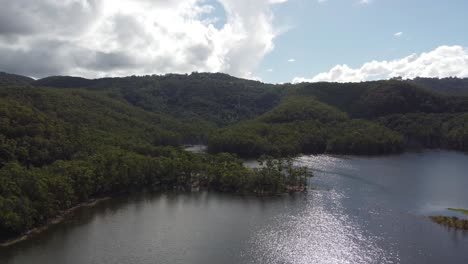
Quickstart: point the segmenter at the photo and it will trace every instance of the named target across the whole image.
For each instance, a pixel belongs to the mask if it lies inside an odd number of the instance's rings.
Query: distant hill
[[[169,74],[160,76],[156,75],[150,76],[114,78],[105,78],[92,80],[76,77],[59,76],[45,78],[34,82],[33,85],[38,86],[62,88],[83,88],[110,94],[133,105],[152,112],[163,113],[178,118],[190,120],[196,119],[200,122],[210,122],[216,125],[223,125],[232,124],[241,120],[252,118],[274,107],[279,101],[281,97],[281,87],[254,81],[236,78],[225,74],[217,73],[212,74],[204,73],[193,73],[189,75],[183,74]]]
[[[63,76],[53,76],[51,77],[47,77],[33,82],[32,84],[35,86],[51,87],[60,88],[82,88],[89,87],[96,83],[98,81],[79,77]]]
[[[278,156],[302,153],[382,154],[402,151],[407,147],[440,147],[468,150],[468,139],[464,113],[468,113],[468,96],[437,92],[443,90],[463,91],[463,79],[432,79],[418,78],[412,81],[391,80],[356,83],[310,83],[275,85],[237,78],[221,73],[192,73],[93,79],[65,76],[55,76],[37,80],[15,75],[3,74],[3,100],[39,111],[48,110],[40,113],[53,119],[59,118],[67,124],[88,127],[109,134],[109,138],[121,131],[132,139],[157,145],[208,142],[210,152],[228,152],[251,157],[267,154]],[[115,117],[123,114],[126,118],[116,122]],[[146,131],[152,131],[153,137],[141,130],[144,126]]]
[[[449,94],[456,95],[468,95],[468,78],[457,78],[454,77],[450,78],[416,78],[413,80],[408,81],[425,88],[436,92]]]
[[[13,85],[27,85],[32,83],[33,81],[34,83],[34,79],[27,77],[19,75],[11,74],[3,72],[0,72],[0,86]]]
[[[447,148],[451,149],[468,150],[468,96],[459,96],[437,93],[408,82],[392,80],[360,83],[305,83],[288,86],[286,95],[278,106],[258,117],[223,129],[209,139],[209,151],[214,152],[229,152],[244,156],[254,157],[265,153],[276,156],[293,155],[300,153],[378,154],[398,152],[410,147]]]
[[[420,112],[429,113],[460,112],[464,112],[468,111],[467,96],[457,96],[438,93],[414,84],[406,82],[390,80],[391,81],[379,81],[359,83],[321,83],[299,84],[292,91],[292,93],[301,96],[314,96],[321,101],[333,106],[348,113],[353,117],[366,118],[374,118],[391,114]]]
[[[312,154],[323,153],[358,154],[379,154],[399,152],[403,149],[404,141],[401,135],[379,124],[366,120],[350,118],[348,114],[332,106],[319,101],[312,96],[288,96],[275,108],[253,120],[246,121],[223,129],[212,135],[209,141],[208,150],[213,153],[220,152],[230,152],[246,157],[255,157],[266,154],[276,156],[283,156],[296,155],[300,153],[307,153]]]

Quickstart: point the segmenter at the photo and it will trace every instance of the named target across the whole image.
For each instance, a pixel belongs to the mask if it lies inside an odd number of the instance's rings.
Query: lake
[[[138,264],[157,263],[378,263],[468,263],[468,233],[442,227],[428,220],[426,216],[441,214],[463,216],[445,209],[451,207],[468,209],[468,155],[462,153],[442,151],[427,151],[384,157],[357,157],[321,155],[299,157],[297,163],[311,167],[315,175],[309,182],[315,188],[307,193],[266,198],[201,192],[188,194],[143,194],[117,198],[105,201],[92,208],[82,208],[66,221],[31,239],[8,248],[0,249],[0,263],[45,263],[98,264],[119,263]]]

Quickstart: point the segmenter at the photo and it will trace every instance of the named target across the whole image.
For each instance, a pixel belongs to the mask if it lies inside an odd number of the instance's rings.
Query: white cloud
[[[403,32],[396,32],[394,35],[394,37],[399,38],[403,36]]]
[[[65,0],[61,1],[49,0],[16,0],[5,2],[0,11],[0,70],[38,77],[50,75],[80,75],[88,77],[117,76],[136,74],[182,73],[194,71],[225,72],[241,77],[254,78],[251,74],[257,67],[262,58],[274,48],[274,39],[280,32],[274,28],[271,5],[284,3],[288,0],[219,0],[226,14],[226,23],[220,27],[216,27],[212,24],[215,18],[209,18],[214,8],[204,0]]]
[[[371,0],[360,0],[358,3],[362,5],[366,5],[371,3],[373,1]]]
[[[296,61],[294,58],[292,58],[287,61],[291,63],[292,63]]]
[[[270,68],[266,70],[266,71],[270,73],[274,71],[274,70]]]
[[[402,77],[405,79],[412,79],[418,77],[468,77],[468,48],[460,46],[440,46],[434,50],[420,54],[413,54],[404,58],[390,61],[373,61],[365,63],[359,68],[351,68],[345,64],[336,66],[327,72],[320,73],[311,78],[297,77],[293,80],[294,83],[301,82],[355,82],[386,79],[397,77]]]
[[[270,0],[269,2],[272,4],[278,4],[287,2],[289,0]]]

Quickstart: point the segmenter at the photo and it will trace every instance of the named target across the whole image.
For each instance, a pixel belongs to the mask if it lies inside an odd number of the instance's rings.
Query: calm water
[[[65,263],[88,264],[127,263],[132,264],[155,263],[403,263],[468,263],[468,233],[446,229],[427,220],[426,215],[445,213],[447,207],[468,208],[468,156],[460,153],[436,151],[387,157],[369,158],[321,156],[302,157],[297,162],[314,168],[316,176],[310,182],[318,189],[308,193],[274,198],[243,197],[210,193],[142,195],[106,201],[94,208],[82,208],[74,217],[29,241],[24,242],[6,250],[0,248],[0,263]]]

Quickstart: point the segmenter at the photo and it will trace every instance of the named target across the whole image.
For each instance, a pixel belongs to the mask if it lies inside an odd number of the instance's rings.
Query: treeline
[[[412,80],[408,80],[408,82],[414,83],[423,87],[440,93],[456,95],[468,95],[468,78],[448,77],[450,78],[416,78]]]
[[[1,129],[0,142],[3,146],[0,160],[24,159],[38,159],[42,156],[51,158],[53,162],[57,158],[69,158],[79,151],[93,151],[101,144],[110,144],[120,146],[142,144],[165,145],[179,145],[183,143],[199,142],[207,131],[205,127],[195,124],[184,123],[166,116],[149,112],[97,93],[84,90],[65,90],[45,88],[23,87],[12,87],[0,88],[0,123]],[[32,162],[32,165],[40,166],[51,162],[46,161]]]
[[[105,147],[95,154],[83,159],[67,160],[58,160],[48,166],[40,167],[28,167],[16,161],[4,164],[0,171],[0,240],[4,240],[37,226],[46,224],[48,220],[58,215],[62,211],[92,198],[145,190],[149,191],[172,190],[190,190],[194,188],[203,188],[216,191],[267,194],[275,194],[305,188],[307,171],[293,166],[292,160],[279,160],[265,159],[265,165],[259,169],[249,169],[243,166],[242,161],[229,154],[209,155],[198,155],[170,147],[151,147],[140,149],[140,153],[112,147]]]
[[[98,92],[79,89],[62,89],[15,86],[0,87],[0,241],[12,237],[31,228],[42,225],[68,208],[93,198],[143,190],[153,191],[164,190],[190,190],[194,188],[203,188],[216,191],[264,194],[275,194],[304,188],[307,171],[294,167],[291,160],[265,160],[265,166],[259,169],[249,169],[243,166],[242,161],[230,154],[202,155],[187,152],[180,149],[180,144],[200,140],[210,132],[206,127],[185,123],[165,115],[149,112]]]
[[[306,83],[294,85],[272,85],[236,78],[223,74],[194,73],[189,75],[174,74],[119,78],[87,79],[76,77],[50,77],[35,81],[30,78],[6,74],[0,75],[0,80],[5,83],[26,83],[23,85],[0,89],[0,97],[7,101],[4,105],[14,102],[18,106],[4,106],[10,109],[25,107],[42,116],[48,125],[29,135],[21,136],[13,143],[8,135],[0,139],[6,150],[0,156],[16,156],[30,159],[32,164],[49,163],[59,156],[69,157],[74,150],[68,150],[59,143],[66,141],[83,142],[93,149],[91,142],[103,140],[110,144],[127,144],[179,145],[185,143],[208,143],[212,152],[226,151],[244,156],[257,157],[264,154],[277,156],[310,153],[378,154],[400,152],[406,147],[440,147],[465,150],[465,119],[460,117],[454,122],[439,121],[439,116],[458,116],[468,112],[468,97],[438,94],[405,81],[392,80],[361,83]],[[416,124],[430,129],[432,137],[428,139],[411,131]],[[23,129],[12,123],[5,126],[7,131]],[[394,121],[395,116],[410,117],[411,121]],[[40,133],[49,133],[55,137],[41,136]],[[48,161],[44,160],[49,153],[54,157]],[[41,86],[66,87],[53,89]],[[443,130],[439,122],[445,123]],[[454,81],[450,79],[437,82]],[[54,131],[55,127],[63,131]],[[22,133],[18,131],[9,134]]]
[[[27,77],[19,75],[11,74],[3,72],[0,72],[0,86],[15,85],[29,85],[34,82],[34,79]]]
[[[379,81],[377,82],[341,84],[331,83],[300,84],[289,90],[289,95],[275,108],[253,120],[247,121],[219,130],[209,138],[209,151],[213,153],[225,151],[248,157],[254,157],[266,153],[276,156],[316,153],[331,153],[368,155],[397,153],[409,148],[442,148],[468,151],[468,96],[449,96],[432,92],[402,81]]]
[[[318,101],[312,97],[303,97],[289,96],[279,106],[254,120],[242,123],[217,131],[209,140],[208,151],[212,153],[225,152],[235,153],[243,157],[256,157],[265,153],[275,156],[296,155],[300,153],[309,154],[323,153],[356,154],[366,155],[395,153],[403,150],[403,137],[398,133],[378,124],[360,119],[350,119],[347,114]]]
[[[105,78],[92,80],[77,77],[61,76],[50,77],[35,81],[31,84],[37,87],[82,88],[102,93],[153,113],[160,113],[181,120],[215,126],[224,126],[255,117],[273,108],[279,101],[286,90],[281,86],[266,84],[260,82],[236,78],[222,73],[194,73],[190,74],[174,74],[143,76],[134,76],[119,78]]]
[[[413,113],[414,114],[393,115],[380,118],[378,122],[387,127],[404,135],[405,139],[406,145],[411,147],[428,148],[444,148],[464,151],[468,151],[468,113],[448,114],[435,114]]]
[[[468,220],[466,219],[460,219],[456,217],[440,216],[433,216],[429,217],[432,221],[440,225],[445,226],[449,228],[453,228],[463,230],[468,230]]]
[[[360,83],[323,83],[299,84],[290,92],[297,96],[312,96],[316,98],[320,101],[347,113],[351,118],[358,118],[373,119],[384,116],[396,114],[421,113],[451,113],[468,112],[468,96],[454,96],[437,93],[408,82],[391,80],[392,81],[380,81]]]

